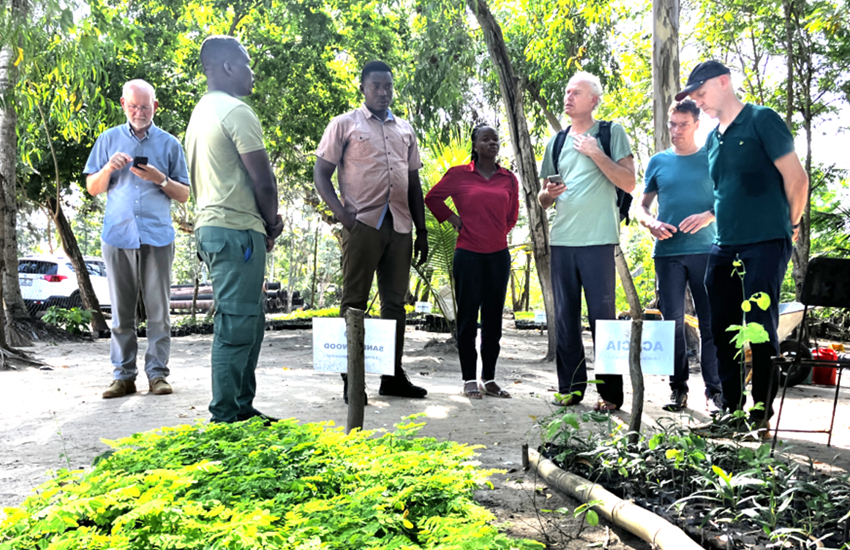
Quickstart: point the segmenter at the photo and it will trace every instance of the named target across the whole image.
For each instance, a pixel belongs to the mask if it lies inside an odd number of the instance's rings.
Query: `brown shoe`
[[[109,387],[102,395],[103,399],[122,397],[136,392],[136,389],[134,381],[120,380],[114,380]]]
[[[166,395],[172,393],[172,388],[167,382],[165,378],[160,377],[150,380],[149,387],[149,393],[156,395]]]

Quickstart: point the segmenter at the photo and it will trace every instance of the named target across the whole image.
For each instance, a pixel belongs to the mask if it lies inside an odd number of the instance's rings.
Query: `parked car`
[[[76,274],[72,264],[67,257],[60,255],[32,255],[19,258],[18,274],[22,296],[29,311],[33,315],[52,306],[66,308],[83,307]],[[107,280],[107,273],[104,261],[96,257],[84,257],[93,288],[102,310],[111,311],[111,304]]]

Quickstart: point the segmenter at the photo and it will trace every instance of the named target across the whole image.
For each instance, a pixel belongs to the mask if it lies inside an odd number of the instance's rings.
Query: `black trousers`
[[[710,306],[704,282],[708,258],[708,254],[686,254],[682,255],[655,257],[655,264],[659,298],[659,308],[665,320],[675,321],[674,356],[674,374],[670,380],[671,389],[678,389],[688,391],[689,368],[688,364],[685,327],[684,323],[686,287],[690,287],[699,323],[701,346],[700,354],[702,375],[705,386],[705,396],[709,397],[722,392],[717,366],[717,357],[710,320]]]
[[[409,275],[413,244],[411,233],[399,233],[394,230],[392,217],[388,212],[379,230],[357,221],[351,232],[343,228],[342,237],[342,261],[343,285],[340,315],[343,319],[349,307],[366,311],[373,279],[377,273],[382,319],[393,319],[396,323],[395,376],[403,376],[402,359],[404,343],[405,325],[404,299],[409,285]]]
[[[556,313],[557,341],[556,358],[559,392],[566,395],[574,391],[585,392],[587,384],[587,368],[584,347],[582,339],[581,302],[582,288],[585,292],[591,331],[595,342],[596,320],[612,320],[616,318],[615,297],[616,272],[614,254],[615,245],[597,245],[584,247],[551,246],[551,274]],[[623,404],[623,379],[621,375],[599,375],[595,377],[603,383],[596,386],[600,396],[605,400],[619,406]]]
[[[770,305],[766,311],[754,304],[746,315],[747,323],[760,323],[769,334],[769,342],[751,345],[753,370],[752,393],[754,403],[764,403],[764,411],[753,411],[751,416],[756,419],[769,418],[773,415],[772,406],[778,387],[778,372],[774,369],[772,386],[767,384],[772,366],[771,357],[779,354],[779,344],[777,334],[780,291],[792,250],[791,239],[778,239],[752,244],[723,246],[713,245],[710,251],[705,280],[711,312],[711,321],[717,352],[718,370],[722,387],[722,396],[725,406],[733,411],[742,409],[745,403],[740,356],[736,357],[738,350],[731,340],[733,333],[726,331],[732,325],[740,325],[743,319],[742,302],[758,292],[763,292],[770,297]],[[733,263],[740,259],[746,272],[743,282],[734,272]]]
[[[482,380],[489,381],[495,379],[495,370],[500,350],[500,341],[502,333],[502,315],[510,273],[511,259],[508,249],[493,253],[478,253],[462,249],[455,249],[453,266],[457,304],[457,338],[463,381],[476,380],[477,355],[475,347],[475,341],[478,330],[479,310],[481,318],[481,338]]]

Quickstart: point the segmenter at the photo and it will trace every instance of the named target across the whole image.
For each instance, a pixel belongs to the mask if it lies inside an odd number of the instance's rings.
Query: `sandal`
[[[464,396],[470,399],[482,399],[483,397],[481,392],[478,388],[477,381],[473,380],[469,381],[465,381],[462,393]]]
[[[489,381],[484,382],[478,381],[478,387],[480,392],[485,395],[502,398],[511,398],[511,395],[506,391],[501,388],[493,379]]]
[[[601,412],[607,412],[619,410],[620,406],[605,400],[600,397],[594,407],[594,411]]]
[[[569,407],[577,405],[581,401],[582,397],[571,393],[567,394],[562,394],[560,398],[556,397],[553,399],[552,404],[559,407]]]

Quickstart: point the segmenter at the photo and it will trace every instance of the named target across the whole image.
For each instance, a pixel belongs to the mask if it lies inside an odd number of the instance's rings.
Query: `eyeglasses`
[[[692,125],[688,122],[684,123],[678,123],[669,122],[667,125],[670,130],[676,130],[677,128],[683,130],[685,130]]]
[[[126,110],[133,112],[139,111],[145,114],[151,112],[152,108],[149,106],[139,106],[131,104],[125,104]]]

